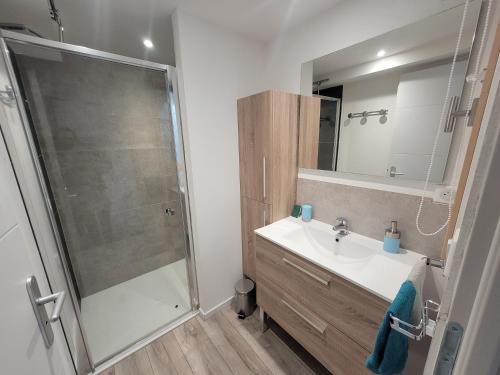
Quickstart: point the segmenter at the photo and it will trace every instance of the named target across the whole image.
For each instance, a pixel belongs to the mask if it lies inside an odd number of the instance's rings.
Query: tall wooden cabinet
[[[299,99],[298,95],[275,91],[268,91],[240,99],[237,104],[238,112],[240,176],[243,254],[243,273],[255,281],[255,237],[254,230],[258,228],[288,216],[295,201],[296,190],[297,166]]]

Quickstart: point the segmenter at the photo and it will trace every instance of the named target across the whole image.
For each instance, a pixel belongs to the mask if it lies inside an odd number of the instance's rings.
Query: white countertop
[[[412,251],[402,249],[399,254],[392,254],[383,250],[383,242],[352,232],[338,242],[335,241],[335,233],[331,225],[315,220],[304,222],[300,219],[289,217],[255,230],[256,234],[325,269],[351,282],[389,302],[393,301],[401,285],[407,278],[413,266],[424,256]]]

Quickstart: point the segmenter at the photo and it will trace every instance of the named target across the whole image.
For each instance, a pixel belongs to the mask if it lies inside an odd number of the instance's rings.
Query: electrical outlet
[[[433,202],[438,203],[443,203],[448,204],[450,201],[453,202],[455,195],[456,192],[455,187],[451,186],[447,186],[443,187],[439,187],[434,191],[433,198]]]

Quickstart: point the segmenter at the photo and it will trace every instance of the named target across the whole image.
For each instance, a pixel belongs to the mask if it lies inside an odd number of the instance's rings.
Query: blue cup
[[[302,220],[306,222],[309,222],[312,218],[312,205],[307,204],[303,204],[305,205],[302,205]]]

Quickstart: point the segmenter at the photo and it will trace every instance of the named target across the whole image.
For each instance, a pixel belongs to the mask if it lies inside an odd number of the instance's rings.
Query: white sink
[[[413,266],[424,256],[408,250],[403,250],[398,254],[393,254],[383,251],[383,242],[352,232],[337,242],[335,238],[336,234],[331,225],[314,220],[307,223],[293,217],[289,217],[256,230],[257,235],[269,240],[323,268],[340,276],[354,283],[388,301],[392,301],[397,293],[401,284],[405,281]]]
[[[342,238],[338,241],[334,240],[337,233],[330,228],[327,232],[322,228],[315,227],[313,221],[313,225],[303,225],[296,229],[284,235],[288,239],[304,246],[313,246],[318,252],[335,257],[340,262],[367,262],[372,257],[377,253],[371,248],[359,241],[359,236],[354,233],[348,235]]]

